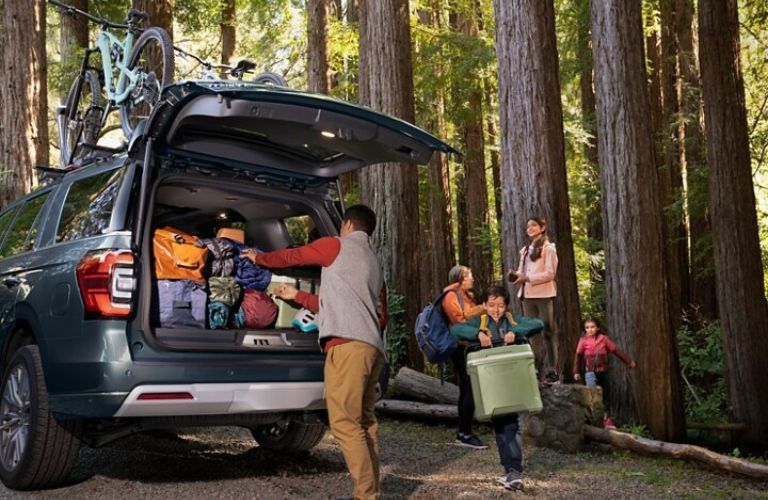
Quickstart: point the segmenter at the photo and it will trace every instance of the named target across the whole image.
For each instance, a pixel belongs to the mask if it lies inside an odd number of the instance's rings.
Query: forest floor
[[[382,497],[386,499],[477,499],[518,497],[614,499],[623,498],[768,498],[768,483],[705,470],[680,461],[639,456],[625,451],[611,451],[601,447],[575,454],[564,454],[541,448],[525,447],[525,491],[509,493],[494,481],[501,472],[495,445],[485,450],[473,450],[453,445],[454,429],[448,426],[387,419],[381,419],[380,433],[382,456]],[[59,489],[25,493],[9,491],[0,485],[0,498],[220,498],[309,499],[331,499],[351,493],[352,485],[336,442],[329,434],[310,452],[295,456],[280,455],[258,448],[247,430],[236,428],[189,429],[178,434],[156,433],[132,436],[99,449],[84,449],[74,472],[72,485]],[[488,426],[477,428],[480,438],[492,446],[494,436]]]

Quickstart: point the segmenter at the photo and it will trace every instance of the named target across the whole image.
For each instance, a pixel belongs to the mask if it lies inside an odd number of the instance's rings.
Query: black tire
[[[2,378],[2,400],[0,404],[0,415],[7,426],[14,419],[18,423],[0,431],[0,478],[7,487],[18,490],[42,489],[60,486],[67,477],[77,458],[81,444],[80,439],[80,423],[75,421],[57,421],[49,411],[48,398],[39,351],[36,345],[28,345],[21,348],[14,354]],[[15,394],[25,395],[14,400],[8,395]],[[18,401],[27,401],[20,405],[21,411],[16,411]]]
[[[82,157],[85,152],[82,143],[94,144],[98,141],[103,111],[103,98],[101,94],[101,86],[97,75],[93,70],[89,70],[84,73],[78,96],[77,88],[78,78],[74,81],[70,89],[66,100],[65,107],[57,122],[61,156],[60,163],[63,168]]]
[[[287,87],[287,83],[283,76],[273,72],[264,72],[257,75],[253,78],[253,82],[260,84],[273,86],[280,87]]]
[[[134,45],[127,65],[128,69],[140,68],[142,72],[135,88],[126,101],[119,104],[119,110],[121,126],[126,136],[129,140],[139,121],[148,117],[152,109],[159,99],[162,89],[174,81],[175,57],[170,36],[164,29],[157,27],[150,27],[143,32]]]
[[[326,426],[321,423],[308,423],[293,421],[285,423],[280,422],[268,425],[255,427],[250,429],[254,438],[260,446],[270,450],[282,452],[299,452],[309,450],[318,444],[326,433]]]

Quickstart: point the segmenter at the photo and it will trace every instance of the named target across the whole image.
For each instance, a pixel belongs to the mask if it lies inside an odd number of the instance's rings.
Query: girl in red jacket
[[[603,390],[603,396],[604,406],[607,406],[608,375],[609,353],[613,354],[630,368],[635,368],[636,362],[630,359],[627,354],[617,348],[615,344],[606,334],[602,332],[596,319],[590,318],[584,322],[584,334],[580,339],[577,346],[573,367],[573,376],[576,381],[581,380],[581,371],[583,367],[585,374],[585,382],[587,386],[600,386]],[[616,428],[611,420],[607,415],[604,419],[604,426],[608,428]]]

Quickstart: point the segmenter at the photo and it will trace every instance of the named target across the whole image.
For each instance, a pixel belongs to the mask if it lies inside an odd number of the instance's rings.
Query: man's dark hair
[[[509,294],[505,286],[499,285],[491,285],[487,290],[485,295],[487,301],[491,297],[503,297],[505,304],[509,304]]]
[[[365,205],[360,204],[349,207],[344,214],[343,221],[351,221],[355,229],[363,231],[370,235],[372,234],[376,226],[376,215],[372,209]]]

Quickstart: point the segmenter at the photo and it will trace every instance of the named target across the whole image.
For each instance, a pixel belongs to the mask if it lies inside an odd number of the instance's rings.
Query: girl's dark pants
[[[495,437],[501,463],[506,474],[513,470],[518,472],[522,472],[522,435],[520,430],[518,414],[510,414],[503,416],[494,418],[492,421],[495,433]]]
[[[465,435],[472,435],[472,421],[475,408],[473,398],[470,380],[466,366],[466,346],[459,344],[452,354],[452,359],[459,389],[458,411],[459,417],[459,423],[458,432]]]

